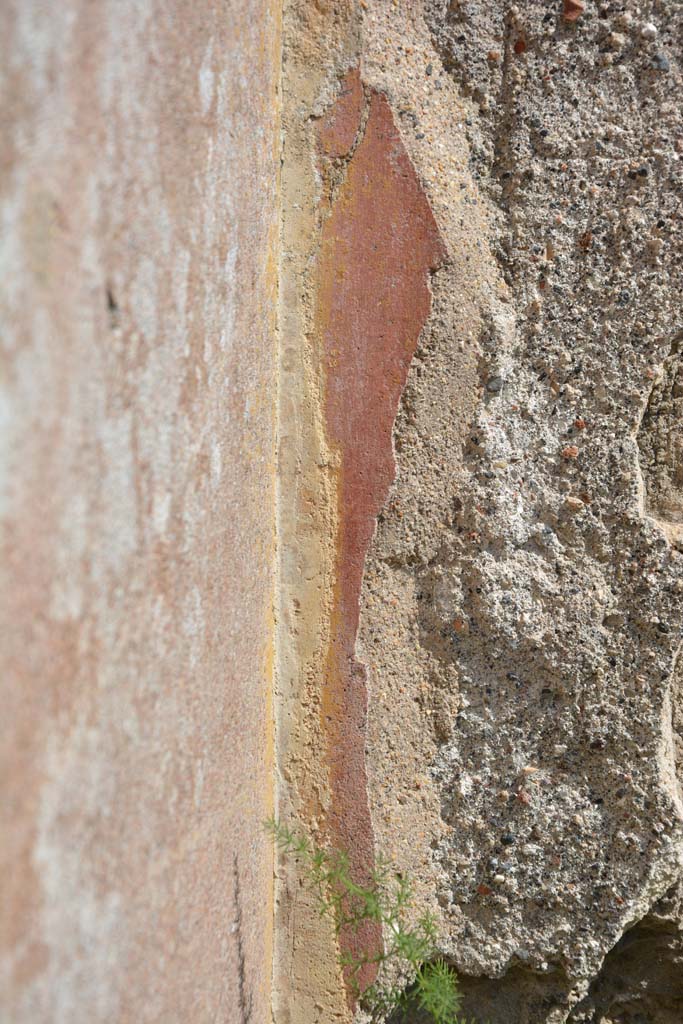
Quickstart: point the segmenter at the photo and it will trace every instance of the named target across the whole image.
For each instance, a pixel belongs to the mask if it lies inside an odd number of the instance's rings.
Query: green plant
[[[312,844],[307,837],[289,829],[273,818],[265,824],[280,853],[300,859],[321,913],[330,917],[337,936],[346,929],[357,932],[365,922],[374,922],[382,928],[385,943],[377,949],[366,949],[356,954],[345,952],[340,955],[340,964],[355,996],[374,1022],[384,1021],[397,1010],[416,1004],[431,1017],[435,1024],[467,1024],[459,1015],[461,998],[455,974],[444,961],[436,956],[436,930],[433,916],[425,912],[412,925],[408,920],[412,899],[411,886],[406,878],[392,870],[389,863],[383,859],[374,867],[367,885],[360,885],[352,879],[348,856],[344,851],[323,849]],[[359,978],[369,965],[378,970],[384,965],[393,965],[390,975],[404,978],[410,984],[407,989],[384,979],[386,972],[380,974],[379,980],[362,989]]]

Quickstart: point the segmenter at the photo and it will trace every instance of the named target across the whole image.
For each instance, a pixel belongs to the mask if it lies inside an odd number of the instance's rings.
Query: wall
[[[283,224],[306,227],[283,248],[282,282],[292,320],[281,324],[300,392],[292,407],[311,432],[292,431],[287,490],[297,497],[280,524],[285,557],[281,591],[280,694],[287,725],[280,729],[281,807],[320,840],[348,848],[358,880],[367,879],[373,855],[387,855],[416,882],[419,903],[439,919],[439,949],[459,969],[468,1012],[484,1020],[552,1024],[593,1019],[674,1023],[682,1014],[680,889],[683,837],[680,781],[681,491],[679,415],[680,233],[676,210],[682,148],[680,11],[665,4],[499,3],[495,0],[370,0],[353,5],[290,3],[286,20],[283,90],[285,128]],[[305,900],[287,868],[278,890],[289,932],[279,929],[287,966],[277,984],[290,1021],[351,1019],[353,1007],[333,979],[334,944],[312,926],[299,949],[295,937],[306,918]],[[328,974],[324,976],[313,936],[327,944]]]
[[[2,373],[2,782],[3,788],[0,1018],[8,1022],[265,1021],[269,1015],[272,914],[272,852],[260,824],[272,808],[272,655],[279,107],[279,5],[267,3],[98,2],[55,5],[19,0],[3,5],[2,20]]]
[[[493,1024],[564,1024],[603,1019],[625,1024],[678,1024],[683,1017],[681,722],[681,245],[681,10],[660,0],[601,4],[579,0],[287,0],[282,4],[77,4],[55,15],[33,0],[3,10],[3,391],[4,397],[3,578],[5,725],[2,774],[9,811],[3,855],[3,1011],[10,1021],[268,1021],[327,1024],[360,1020],[337,956],[381,942],[377,928],[335,938],[291,857],[274,865],[260,822],[270,811],[319,842],[348,849],[355,878],[366,881],[380,853],[413,878],[418,908],[436,915],[439,951],[459,970],[467,1013]]]

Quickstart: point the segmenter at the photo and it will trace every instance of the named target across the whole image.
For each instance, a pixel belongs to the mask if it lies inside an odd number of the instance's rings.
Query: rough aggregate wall
[[[457,699],[457,714],[442,728],[429,770],[447,832],[433,845],[438,894],[446,922],[445,946],[465,973],[503,976],[502,982],[477,985],[471,1008],[495,1020],[564,1020],[627,926],[642,918],[680,876],[681,800],[673,750],[670,691],[680,639],[681,566],[675,545],[676,501],[661,499],[666,486],[675,491],[677,426],[674,409],[659,399],[672,375],[680,323],[678,109],[667,97],[679,86],[679,8],[641,5],[637,15],[605,5],[571,25],[545,3],[518,9],[495,3],[433,4],[424,8],[437,58],[426,76],[436,96],[454,82],[461,98],[470,154],[468,171],[487,202],[490,224],[486,241],[506,282],[509,316],[482,296],[477,350],[479,407],[461,449],[462,482],[449,490],[450,516],[441,502],[422,509],[419,535],[404,526],[414,474],[425,491],[447,464],[404,442],[403,423],[397,425],[399,475],[393,500],[399,516],[386,515],[366,577],[370,601],[373,572],[400,582],[399,601],[406,638],[401,681],[414,677],[413,694],[437,720],[443,696]],[[676,1019],[683,997],[677,954],[671,954],[667,1011],[642,991],[631,1010],[653,1020]],[[395,663],[395,646],[381,639],[374,649],[379,687]],[[428,413],[415,429],[420,440],[431,433]],[[591,1019],[581,1003],[572,1019]],[[666,382],[652,391],[661,370]]]
[[[591,5],[567,21],[561,3],[514,6],[492,2],[368,3],[353,8],[354,53],[327,40],[324,72],[307,106],[310,134],[299,160],[310,168],[308,202],[319,205],[311,229],[319,238],[331,207],[312,124],[348,103],[347,71],[358,64],[364,89],[384,96],[433,212],[447,255],[431,278],[431,309],[412,361],[393,434],[397,474],[365,562],[355,659],[367,669],[366,767],[375,846],[417,876],[421,899],[440,914],[443,950],[461,970],[469,1010],[493,1021],[673,1021],[681,1019],[680,926],[676,889],[681,874],[680,683],[676,679],[681,620],[678,344],[680,333],[680,4]],[[334,513],[337,466],[323,399],[339,369],[320,362],[321,333],[313,312],[306,342],[316,364],[315,388],[327,475],[328,540],[341,530]],[[304,717],[322,723],[318,749],[324,751],[322,654],[309,665]],[[312,831],[327,837],[335,809],[329,788],[335,750],[327,750]],[[328,617],[341,570],[330,553],[314,586]],[[329,991],[312,1019],[342,1019],[345,1013]],[[328,618],[319,647],[334,641],[334,625]],[[352,415],[365,412],[361,385]],[[370,351],[378,338],[360,331]]]
[[[3,4],[0,71],[3,117],[1,152],[2,486],[2,877],[0,1017],[8,1022],[265,1021],[269,1017],[272,916],[272,852],[260,824],[273,805],[270,702],[274,549],[274,454],[279,36],[279,5],[266,3],[107,2],[56,4],[19,0]]]

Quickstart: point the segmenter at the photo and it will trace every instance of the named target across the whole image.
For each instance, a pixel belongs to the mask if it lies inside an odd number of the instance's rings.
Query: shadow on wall
[[[664,361],[661,374],[653,385],[638,435],[641,465],[646,489],[646,509],[651,516],[658,520],[673,541],[680,542],[683,534],[683,434],[681,427],[683,412],[683,334],[678,334],[673,340],[667,357]]]
[[[683,931],[680,924],[683,899],[683,889],[677,885],[655,904],[650,913],[625,933],[608,955],[588,994],[570,1017],[571,1024],[609,1024],[679,1024],[683,1019]]]
[[[683,918],[683,886],[674,886],[643,919],[627,931],[606,957],[602,967],[586,995],[567,1017],[568,1024],[680,1024],[683,1020],[683,930],[680,923]],[[552,970],[543,976],[518,966],[499,979],[459,975],[465,1018],[488,1024],[527,1024],[532,1020],[545,1019],[550,1011],[567,1007],[567,978],[561,970]],[[415,1008],[392,1020],[392,1024],[422,1024],[428,1020]]]

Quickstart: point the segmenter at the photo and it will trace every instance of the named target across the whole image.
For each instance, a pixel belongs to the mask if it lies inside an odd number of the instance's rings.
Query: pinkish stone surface
[[[2,649],[1,824],[0,1019],[13,1024],[265,1021],[269,1012],[272,852],[259,824],[270,810],[272,784],[270,703],[273,542],[273,445],[276,188],[279,5],[263,3],[78,1],[48,8],[32,0],[9,0],[2,11],[2,295]]]

